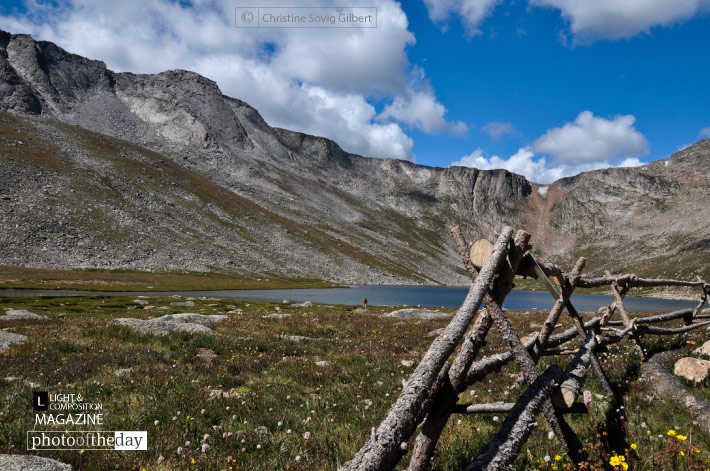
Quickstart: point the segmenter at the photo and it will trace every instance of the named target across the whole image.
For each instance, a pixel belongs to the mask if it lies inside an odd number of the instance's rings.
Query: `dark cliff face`
[[[10,195],[13,211],[4,213],[2,222],[8,227],[25,225],[27,232],[53,234],[44,238],[3,235],[15,250],[0,252],[0,262],[44,266],[121,266],[158,269],[181,267],[206,270],[220,268],[320,277],[345,282],[465,282],[447,230],[459,223],[473,237],[493,238],[505,223],[531,231],[537,252],[568,263],[581,248],[600,258],[607,257],[619,268],[666,255],[678,244],[689,248],[676,260],[686,264],[686,254],[707,254],[702,241],[708,239],[708,226],[696,222],[708,216],[707,164],[710,157],[710,140],[705,140],[663,161],[632,169],[611,169],[592,172],[539,186],[505,170],[484,171],[459,167],[440,169],[389,159],[365,158],[346,152],[330,139],[270,127],[255,109],[240,100],[224,96],[214,82],[193,72],[177,70],[150,75],[111,72],[100,62],[68,53],[50,42],[35,42],[31,37],[0,32],[0,110],[28,116],[4,116],[0,148],[4,161],[15,170],[0,173],[0,184]],[[69,191],[82,171],[102,198],[84,194],[86,201],[94,199],[95,211],[85,211]],[[17,190],[17,178],[35,182],[40,195],[56,179],[57,196],[41,197]],[[69,235],[71,224],[58,221],[56,214],[76,215],[73,222],[88,239],[82,246]],[[47,133],[47,138],[16,145],[13,133]],[[45,162],[34,161],[27,149],[49,155]],[[30,208],[42,218],[22,218],[22,209]],[[95,248],[103,243],[109,256],[97,257]]]

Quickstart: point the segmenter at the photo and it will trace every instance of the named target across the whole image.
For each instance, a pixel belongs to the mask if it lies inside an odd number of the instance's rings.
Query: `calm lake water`
[[[4,289],[0,290],[0,296],[140,296],[164,296],[179,295],[185,297],[203,297],[245,300],[281,301],[285,299],[294,302],[310,301],[314,303],[331,304],[361,305],[363,298],[367,298],[369,306],[382,306],[419,305],[427,307],[457,307],[461,305],[468,291],[468,287],[404,286],[394,285],[365,285],[346,288],[259,290],[190,291],[168,292],[93,292],[66,290],[28,290]],[[545,310],[551,309],[555,301],[547,291],[512,291],[506,299],[505,308],[516,310],[538,309]],[[664,299],[625,297],[625,305],[628,311],[644,311],[648,312],[669,311],[692,307],[697,304],[693,301],[671,300]],[[573,294],[572,301],[578,311],[596,311],[601,306],[608,306],[612,301],[611,295]]]

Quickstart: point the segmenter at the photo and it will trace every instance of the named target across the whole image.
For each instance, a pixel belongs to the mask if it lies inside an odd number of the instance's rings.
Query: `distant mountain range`
[[[256,110],[240,100],[224,96],[213,81],[192,72],[177,70],[150,75],[111,72],[103,63],[69,53],[52,43],[33,40],[29,35],[0,34],[0,264],[55,268],[88,267],[158,270],[224,270],[254,275],[269,274],[312,277],[346,283],[462,283],[466,281],[448,231],[458,223],[474,238],[493,238],[505,223],[530,231],[537,254],[565,264],[583,254],[589,257],[591,269],[634,270],[645,275],[702,276],[710,280],[710,182],[707,172],[710,161],[710,139],[703,140],[665,159],[638,168],[616,168],[589,172],[541,186],[504,170],[487,171],[460,167],[434,168],[392,159],[367,158],[347,153],[331,140],[268,126]]]

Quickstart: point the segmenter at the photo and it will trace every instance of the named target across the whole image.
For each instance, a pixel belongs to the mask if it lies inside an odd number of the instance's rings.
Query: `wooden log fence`
[[[701,314],[710,292],[710,285],[701,279],[694,281],[641,278],[634,274],[613,276],[607,271],[603,277],[585,277],[581,274],[587,260],[581,257],[570,272],[565,272],[560,266],[536,259],[530,252],[529,233],[520,230],[513,238],[513,228],[505,227],[494,244],[478,242],[474,248],[476,265],[470,258],[472,244],[467,243],[460,227],[451,230],[456,248],[471,279],[469,293],[449,324],[433,342],[387,414],[353,458],[342,466],[340,471],[388,471],[394,469],[407,451],[416,433],[407,471],[424,471],[428,469],[440,436],[452,414],[507,413],[501,429],[465,467],[466,471],[503,469],[513,463],[532,430],[540,412],[575,464],[584,458],[581,442],[564,418],[563,414],[587,412],[586,405],[577,401],[589,371],[593,371],[607,396],[614,394],[596,354],[600,348],[629,339],[643,362],[648,358],[641,341],[644,335],[677,335],[710,325],[709,316]],[[539,278],[556,301],[539,331],[522,342],[503,309],[503,302],[514,286],[514,276]],[[664,286],[698,288],[702,291],[696,307],[652,316],[630,317],[623,299],[632,289]],[[458,404],[460,395],[475,383],[499,370],[512,361],[517,363],[527,387],[516,403]],[[572,303],[571,298],[576,288],[599,288],[607,286],[614,297],[606,312],[585,322]],[[507,351],[477,358],[488,334],[494,326],[507,345]],[[542,356],[572,355],[564,371],[554,364],[541,373],[537,364]],[[554,335],[565,309],[574,326]],[[685,324],[680,327],[662,327],[651,325],[680,320]],[[564,348],[565,343],[579,337],[583,343],[577,348]],[[482,263],[481,249],[493,247],[487,258]],[[549,279],[557,280],[558,289]],[[622,319],[613,319],[617,312]]]

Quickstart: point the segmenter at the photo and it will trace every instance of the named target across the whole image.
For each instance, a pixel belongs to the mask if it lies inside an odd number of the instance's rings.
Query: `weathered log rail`
[[[595,353],[601,348],[629,338],[643,362],[647,357],[641,341],[644,335],[679,335],[709,325],[710,321],[697,322],[710,317],[700,313],[707,300],[710,285],[703,280],[691,281],[641,278],[633,274],[613,276],[607,271],[603,277],[583,277],[582,273],[586,260],[581,257],[570,272],[565,272],[561,267],[535,259],[530,252],[528,232],[519,231],[514,238],[512,228],[507,227],[501,232],[490,254],[480,267],[476,267],[469,256],[470,247],[458,226],[452,230],[454,242],[472,282],[466,298],[445,330],[433,342],[386,416],[354,457],[340,471],[391,471],[406,453],[410,443],[418,428],[407,471],[424,471],[428,469],[441,433],[452,414],[507,413],[500,431],[471,461],[466,470],[492,470],[511,465],[530,434],[537,415],[541,413],[575,464],[584,457],[581,441],[564,419],[563,414],[585,412],[588,408],[577,400],[589,371],[593,371],[607,396],[614,393]],[[511,290],[516,275],[540,279],[556,301],[539,331],[523,342],[515,331],[503,308],[504,300]],[[699,288],[701,292],[697,307],[646,317],[631,317],[625,307],[623,299],[633,288],[662,286]],[[511,362],[516,361],[527,387],[516,403],[458,404],[460,394],[472,385]],[[584,321],[570,301],[575,288],[597,288],[605,286],[609,288],[614,299],[603,315]],[[497,329],[507,346],[507,351],[476,359],[491,328]],[[542,356],[572,355],[564,371],[555,365],[541,372],[536,365]],[[553,335],[565,309],[574,326]],[[578,337],[583,341],[579,348],[561,350],[557,348]],[[683,327],[658,327],[650,324],[669,322],[683,320]],[[612,320],[616,313],[622,319]]]

